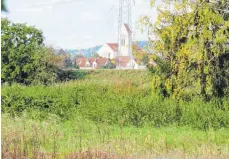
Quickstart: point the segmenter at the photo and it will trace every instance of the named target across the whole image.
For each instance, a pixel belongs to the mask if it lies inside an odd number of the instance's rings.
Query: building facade
[[[128,47],[129,49],[129,35],[131,32],[131,31],[128,25],[127,24],[123,24],[121,31],[121,42],[120,51],[119,55],[117,54],[118,52],[118,44],[116,43],[107,43],[102,46],[98,51],[97,53],[98,53],[100,57],[111,58],[109,59],[114,59],[118,56],[125,56],[129,56]]]

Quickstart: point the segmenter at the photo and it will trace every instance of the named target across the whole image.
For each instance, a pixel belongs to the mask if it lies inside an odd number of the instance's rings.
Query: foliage
[[[104,81],[104,77],[97,71],[86,76],[85,80],[60,84],[48,87],[42,86],[32,86],[28,87],[15,85],[10,87],[8,86],[3,86],[2,93],[2,113],[8,113],[14,116],[19,115],[24,111],[34,109],[43,112],[41,118],[45,118],[47,113],[51,113],[57,115],[63,120],[75,117],[75,114],[79,114],[92,121],[97,122],[104,122],[110,124],[118,124],[123,121],[124,125],[143,126],[151,126],[158,127],[174,125],[183,126],[188,125],[195,128],[207,130],[207,129],[212,128],[218,129],[223,127],[225,128],[229,128],[229,101],[226,99],[212,101],[207,103],[197,99],[191,102],[180,102],[170,99],[163,99],[157,96],[152,95],[149,83],[145,83],[141,78],[146,80],[148,76],[141,77],[137,83],[136,83],[137,78],[134,79],[139,72],[138,71],[132,74],[131,78],[136,82],[124,78],[121,74],[128,74],[133,72],[124,71],[122,73],[115,71],[107,71],[106,76],[110,73],[112,74],[116,74],[117,78],[112,80]]]
[[[99,58],[100,57],[98,53],[93,53],[93,57],[95,58]]]
[[[62,81],[60,82],[66,81],[73,80],[77,79],[77,77],[75,73],[76,72],[74,72],[70,70],[66,70],[58,69],[57,74],[57,81]]]
[[[137,62],[137,63],[141,64],[146,65],[149,63],[149,54],[147,53],[148,52],[142,49],[139,49],[138,47],[134,45],[132,48],[134,57],[136,58]]]
[[[78,114],[75,114],[75,118],[64,122],[59,120],[55,115],[49,114],[47,120],[43,121],[39,121],[28,116],[28,112],[26,112],[20,117],[10,118],[7,114],[3,114],[1,123],[2,129],[1,137],[2,151],[2,158],[85,158],[83,159],[91,158],[95,159],[108,158],[112,159],[123,158],[162,158],[183,158],[184,156],[192,158],[200,157],[213,158],[217,155],[217,158],[228,158],[228,142],[229,136],[228,129],[214,130],[204,131],[192,129],[188,127],[179,127],[155,128],[149,127],[137,128],[132,126],[126,127],[121,124],[115,125],[109,125],[105,123],[99,123],[88,120]],[[39,111],[29,112],[34,115],[34,118],[40,115]]]
[[[1,11],[7,11],[6,5],[5,4],[5,0],[1,0]]]
[[[11,83],[15,82],[24,84],[29,85],[27,84],[32,84],[39,83],[48,84],[53,82],[55,78],[55,74],[52,63],[50,61],[52,57],[52,53],[48,49],[44,47],[43,42],[44,38],[41,31],[33,27],[27,26],[24,24],[15,24],[4,18],[2,18],[1,21],[2,24],[1,29],[2,29],[1,36],[2,40],[1,41],[1,50],[2,56],[1,54],[2,66],[2,83],[6,82]]]
[[[72,61],[70,57],[66,57],[64,62],[64,66],[65,68],[69,68],[73,67]]]
[[[80,69],[79,65],[77,64],[76,59],[74,59],[73,64],[73,68],[78,69]]]
[[[220,1],[216,0],[208,1],[203,0],[193,1],[188,1],[184,0],[180,1],[170,1],[164,0],[166,8],[158,8],[158,17],[154,26],[150,21],[150,17],[144,17],[140,20],[144,27],[151,28],[150,32],[154,32],[158,38],[152,47],[154,54],[151,58],[157,63],[157,67],[152,68],[154,73],[154,83],[155,91],[161,90],[164,95],[171,96],[175,98],[179,98],[189,100],[198,94],[206,99],[214,97],[222,97],[228,95],[229,83],[229,76],[228,72],[229,58],[229,50],[228,46],[229,32],[229,25],[227,9],[227,1]],[[160,53],[162,57],[158,56]]]
[[[82,54],[78,54],[77,55],[76,54],[74,58],[76,59],[78,58],[82,58],[86,57]]]
[[[90,156],[90,158],[101,158],[101,154],[106,155],[112,155],[113,158],[123,158],[132,157],[142,158],[147,155],[151,158],[165,156],[170,157],[174,155],[177,159],[177,151],[182,152],[182,156],[200,156],[205,155],[209,156],[216,155],[224,157],[228,154],[229,102],[227,99],[217,99],[206,102],[197,99],[190,102],[179,101],[161,98],[153,95],[150,87],[151,83],[151,78],[147,71],[139,70],[81,70],[75,72],[75,77],[82,80],[70,81],[50,86],[40,86],[2,85],[2,154],[3,158],[79,158],[79,156]],[[152,154],[152,148],[157,152]]]
[[[56,49],[52,47],[49,47],[49,49],[51,49],[53,53],[52,62],[53,64],[54,62],[54,65],[60,69],[63,69],[70,68],[74,67],[74,62],[73,64],[71,58],[70,54],[69,54],[64,50],[60,48],[61,49]]]
[[[110,59],[109,58],[107,62],[103,67],[102,65],[101,69],[115,69],[116,67],[116,65],[112,63]]]

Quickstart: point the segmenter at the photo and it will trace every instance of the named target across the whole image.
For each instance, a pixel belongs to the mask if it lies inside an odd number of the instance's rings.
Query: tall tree
[[[13,23],[6,19],[7,18],[2,18],[1,21],[1,46],[2,78],[2,82],[7,82],[12,83],[14,82],[26,84],[37,83],[48,83],[55,79],[55,74],[52,68],[53,66],[50,61],[52,54],[48,49],[44,47],[43,41],[44,39],[41,31],[33,27],[27,26],[24,24],[19,24]]]
[[[141,20],[145,27],[151,28],[158,38],[154,43],[153,48],[155,55],[162,54],[162,58],[157,56],[153,56],[154,61],[158,63],[157,67],[153,68],[154,74],[155,89],[163,90],[163,94],[172,96],[176,98],[185,97],[187,96],[192,97],[192,95],[198,94],[205,98],[215,95],[218,96],[225,96],[225,91],[228,87],[228,55],[229,24],[226,6],[228,6],[228,1],[210,0],[199,0],[195,1],[189,0],[183,0],[179,1],[173,0],[165,0],[164,2],[166,7],[158,9],[158,19],[154,26],[150,21],[150,17],[143,17]]]

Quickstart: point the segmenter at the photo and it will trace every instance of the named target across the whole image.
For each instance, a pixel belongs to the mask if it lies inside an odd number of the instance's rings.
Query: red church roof
[[[131,34],[131,30],[128,24],[124,24],[125,27],[129,34],[130,32]]]
[[[116,43],[107,43],[107,44],[113,51],[117,51],[118,49],[118,44]]]

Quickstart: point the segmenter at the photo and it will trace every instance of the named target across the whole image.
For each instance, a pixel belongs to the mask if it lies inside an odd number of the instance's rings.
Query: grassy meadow
[[[223,99],[219,102],[214,100],[207,103],[197,99],[190,102],[179,101],[170,99],[164,99],[155,95],[151,90],[150,73],[146,70],[83,70],[73,72],[78,80],[70,81],[56,84],[49,86],[24,86],[15,84],[11,86],[5,85],[2,86],[2,158],[86,158],[84,159],[93,158],[111,159],[122,158],[164,158],[229,158],[229,103],[228,99]]]

